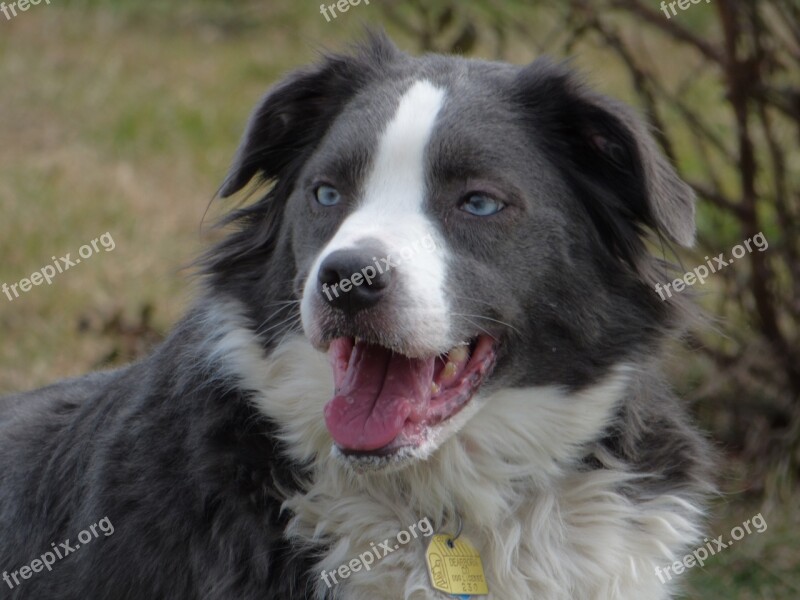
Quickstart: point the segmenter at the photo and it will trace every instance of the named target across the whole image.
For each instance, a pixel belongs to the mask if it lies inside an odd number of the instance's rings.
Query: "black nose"
[[[320,293],[331,306],[350,314],[372,307],[379,302],[386,292],[391,281],[390,271],[380,267],[381,260],[374,258],[381,255],[362,249],[335,250],[325,258],[320,266],[318,276]]]

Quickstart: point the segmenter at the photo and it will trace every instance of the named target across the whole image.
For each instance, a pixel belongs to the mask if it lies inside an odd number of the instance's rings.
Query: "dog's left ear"
[[[655,226],[675,242],[685,247],[692,247],[695,241],[695,205],[696,197],[693,189],[679,177],[675,170],[657,144],[647,125],[633,109],[622,103],[599,95],[591,95],[586,99],[599,110],[604,111],[610,118],[610,126],[625,130],[628,143],[633,146],[633,151],[641,163],[642,174],[644,178],[649,210]],[[601,141],[597,151],[606,152]]]
[[[516,84],[517,100],[523,104],[525,119],[535,126],[532,130],[575,190],[595,223],[600,234],[614,252],[629,260],[642,249],[641,235],[645,226],[685,247],[693,246],[695,235],[695,196],[692,188],[682,181],[658,147],[647,126],[634,110],[622,103],[590,91],[566,66],[554,64],[546,59],[539,59],[520,71]]]
[[[298,70],[290,74],[267,93],[251,115],[231,168],[219,191],[220,196],[227,197],[239,191],[259,173],[264,181],[276,180],[295,173],[312,152],[344,105],[362,88],[385,69],[387,64],[397,58],[400,52],[383,33],[368,32],[366,41],[356,47],[352,54],[326,55],[320,63],[310,68]]]

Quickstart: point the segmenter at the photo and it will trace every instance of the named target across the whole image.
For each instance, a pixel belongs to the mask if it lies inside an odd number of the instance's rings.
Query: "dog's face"
[[[693,197],[656,150],[647,130],[627,108],[586,91],[563,69],[541,61],[524,68],[445,57],[408,58],[379,37],[354,57],[331,57],[316,69],[292,75],[268,95],[254,115],[222,195],[234,193],[259,172],[276,186],[248,217],[248,223],[232,244],[238,259],[217,264],[217,270],[248,270],[225,282],[229,291],[244,299],[259,322],[268,322],[275,309],[256,299],[281,297],[275,279],[299,301],[304,333],[313,346],[328,353],[336,387],[324,407],[326,425],[340,454],[349,461],[423,458],[482,410],[491,410],[491,390],[553,383],[578,388],[598,380],[613,366],[647,350],[668,321],[668,310],[646,283],[648,260],[641,237],[646,227],[687,246],[693,238]],[[270,263],[254,274],[260,256]]]

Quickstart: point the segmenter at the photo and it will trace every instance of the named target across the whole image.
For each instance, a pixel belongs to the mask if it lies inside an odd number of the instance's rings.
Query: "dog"
[[[74,379],[0,400],[0,560],[2,597],[42,599],[436,599],[477,596],[438,587],[445,565],[428,561],[434,537],[468,544],[476,590],[491,599],[550,600],[667,599],[677,593],[676,580],[655,571],[701,540],[714,460],[711,447],[665,382],[658,364],[666,342],[682,332],[693,310],[677,297],[663,302],[652,289],[670,267],[654,248],[693,245],[695,196],[661,154],[647,126],[634,110],[588,88],[569,66],[542,57],[525,66],[438,55],[410,57],[379,32],[359,44],[292,73],[269,90],[253,112],[219,196],[264,190],[224,218],[229,234],[201,258],[201,293],[191,309],[152,355],[130,366]],[[102,518],[113,526],[113,535],[82,535]]]

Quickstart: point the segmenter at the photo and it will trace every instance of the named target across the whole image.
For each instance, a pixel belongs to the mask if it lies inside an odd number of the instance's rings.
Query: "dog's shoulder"
[[[97,397],[99,393],[120,378],[127,368],[94,372],[81,376],[62,380],[48,386],[4,396],[0,396],[0,429],[12,426],[16,428],[24,425],[25,421],[41,424],[48,414],[61,414],[84,405]]]

